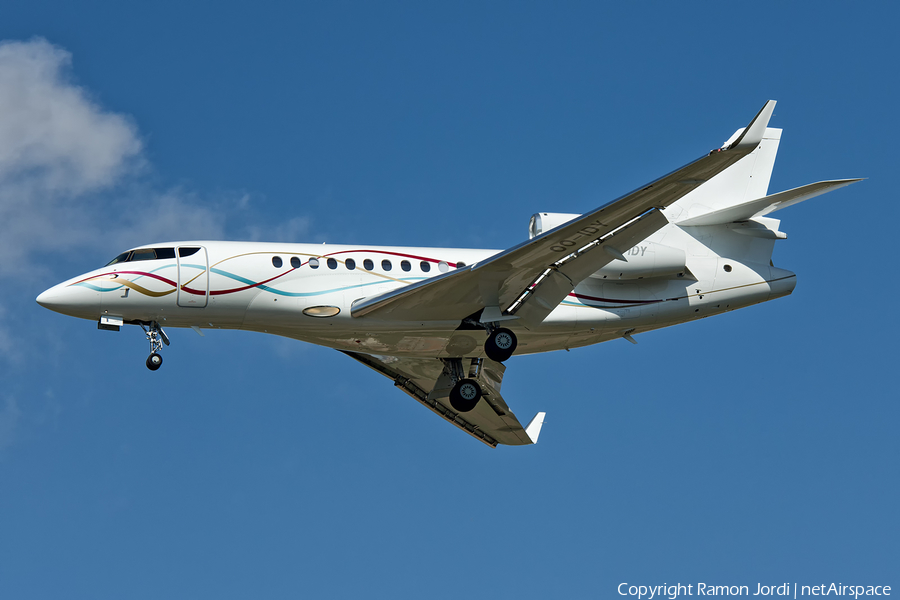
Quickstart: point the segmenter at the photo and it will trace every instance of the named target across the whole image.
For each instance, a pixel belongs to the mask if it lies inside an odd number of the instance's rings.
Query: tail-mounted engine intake
[[[652,242],[645,241],[627,250],[591,276],[598,279],[632,279],[681,276],[686,270],[686,256],[683,250]],[[531,218],[529,226],[529,235],[532,239],[582,215],[563,213],[543,213],[535,213]]]
[[[529,239],[532,239],[573,219],[582,215],[579,214],[554,213],[537,213],[531,216],[529,227]]]

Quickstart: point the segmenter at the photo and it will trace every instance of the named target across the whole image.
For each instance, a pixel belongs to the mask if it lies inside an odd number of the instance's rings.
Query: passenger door
[[[178,274],[178,283],[177,302],[178,306],[199,308],[206,307],[208,302],[209,270],[207,251],[204,247],[192,246],[182,246],[177,248]]]

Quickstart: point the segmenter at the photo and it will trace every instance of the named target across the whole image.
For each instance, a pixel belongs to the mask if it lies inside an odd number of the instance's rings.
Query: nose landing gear
[[[152,371],[158,370],[161,366],[163,361],[162,357],[159,353],[162,349],[163,345],[170,346],[169,338],[159,324],[155,321],[151,321],[147,327],[143,323],[139,324],[144,331],[149,342],[151,352],[146,361],[146,367]]]
[[[153,351],[149,356],[146,361],[146,367],[152,371],[159,369],[161,365],[163,360],[161,355]]]

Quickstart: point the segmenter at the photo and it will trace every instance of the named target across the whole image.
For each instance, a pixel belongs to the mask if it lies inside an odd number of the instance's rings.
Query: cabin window
[[[319,268],[319,263],[320,265],[318,258],[311,258],[308,262],[309,266],[313,269],[315,269]]]
[[[402,260],[400,264],[403,271],[409,272],[411,269],[411,263],[406,260]]]
[[[294,256],[295,257],[291,257],[290,262],[291,266],[295,269],[300,268],[302,263],[301,264],[301,260],[298,257]]]
[[[458,261],[456,264],[456,268],[462,268],[466,266],[464,262]]]
[[[328,258],[326,262],[327,262],[327,264],[328,268],[333,270],[337,268],[337,263],[336,259],[332,258]]]
[[[346,259],[345,264],[348,270],[355,270],[356,266],[355,260],[351,258],[347,258],[349,259]]]
[[[421,261],[420,263],[420,267],[423,272],[430,272],[431,266],[429,262],[427,261]]]
[[[449,266],[447,262],[445,261],[440,261],[438,264],[438,269],[443,273],[445,273],[449,271]]]
[[[386,259],[381,262],[383,270],[388,271],[392,270],[392,265],[390,261]]]
[[[364,267],[365,270],[370,271],[374,269],[374,264],[372,260],[370,259],[365,259],[363,263]]]
[[[723,266],[725,272],[731,272],[732,270],[732,266],[728,264],[727,264]]]
[[[272,259],[272,263],[275,268],[280,268],[283,266],[283,262],[280,256],[274,256]]]
[[[188,257],[193,255],[197,253],[200,249],[199,247],[183,247],[178,249],[178,253],[179,257]]]

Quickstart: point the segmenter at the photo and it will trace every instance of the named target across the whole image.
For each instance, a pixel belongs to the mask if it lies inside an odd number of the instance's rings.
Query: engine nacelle
[[[686,255],[684,250],[648,241],[644,241],[624,252],[625,262],[617,258],[590,276],[599,279],[635,279],[668,276],[676,276],[685,272],[686,268]]]
[[[676,276],[686,271],[686,256],[683,250],[653,242],[645,241],[624,252],[623,255],[626,260],[615,259],[590,276],[599,279],[635,279],[668,276]],[[566,213],[549,213],[543,212],[534,214],[531,218],[529,226],[529,235],[530,239],[566,223],[582,215]]]
[[[529,238],[531,239],[563,224],[582,215],[578,214],[556,213],[537,213],[531,216],[529,227]]]

